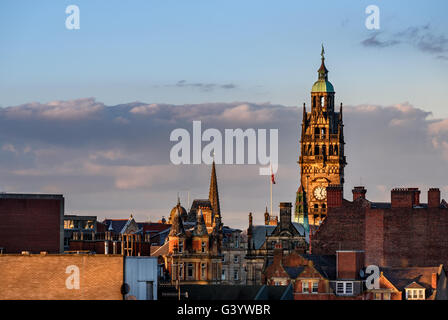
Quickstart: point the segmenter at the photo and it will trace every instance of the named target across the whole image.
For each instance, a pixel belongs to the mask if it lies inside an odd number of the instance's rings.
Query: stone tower
[[[309,225],[319,225],[326,216],[327,206],[326,187],[330,184],[344,184],[344,168],[346,164],[346,158],[344,154],[344,144],[342,110],[342,102],[339,111],[335,113],[335,93],[333,85],[328,80],[328,71],[325,65],[324,49],[322,45],[321,65],[318,71],[318,79],[311,88],[311,109],[308,113],[304,103],[300,147],[300,154],[299,161],[301,178],[296,200],[295,221],[304,223],[307,217]]]

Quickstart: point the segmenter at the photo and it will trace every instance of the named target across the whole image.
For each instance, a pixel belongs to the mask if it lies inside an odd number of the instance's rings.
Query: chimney
[[[342,206],[343,194],[343,189],[342,185],[338,184],[340,185],[328,185],[326,189],[327,191],[327,208],[337,207],[341,207]]]
[[[431,288],[433,289],[437,289],[437,273],[432,273],[431,280]]]
[[[336,250],[337,264],[337,279],[359,279],[359,272],[364,266],[364,251],[354,250]]]
[[[280,202],[280,228],[283,229],[288,229],[291,222],[291,209],[292,205],[291,202]]]
[[[391,190],[391,204],[392,208],[404,207],[411,208],[414,206],[416,206],[420,205],[420,199],[419,201],[420,191],[416,188],[395,188]]]
[[[360,198],[365,199],[366,191],[366,190],[364,186],[355,186],[353,190],[352,188],[353,197],[353,201],[354,201]]]
[[[431,208],[436,208],[440,207],[440,203],[441,199],[440,190],[437,188],[430,188],[428,191],[428,207]]]

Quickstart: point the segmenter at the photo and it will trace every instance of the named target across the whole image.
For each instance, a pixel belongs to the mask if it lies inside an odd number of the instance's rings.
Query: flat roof
[[[23,193],[0,193],[0,199],[62,199],[64,198],[62,194],[41,194],[35,193],[37,194],[31,193],[27,194]]]

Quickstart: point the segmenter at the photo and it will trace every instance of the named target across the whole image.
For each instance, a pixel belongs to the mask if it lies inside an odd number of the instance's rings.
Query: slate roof
[[[438,273],[440,267],[418,267],[396,268],[383,267],[379,269],[383,272],[383,274],[399,291],[403,291],[406,287],[410,285],[414,282],[422,286],[426,289],[432,290],[431,286],[433,273]]]
[[[277,226],[265,225],[254,225],[252,231],[252,238],[254,245],[255,249],[257,250],[261,248],[265,242],[267,234],[269,237]],[[302,224],[294,222],[293,221],[293,225],[302,237],[304,234],[306,242],[309,242],[309,235]]]
[[[296,279],[299,275],[305,268],[304,266],[301,266],[297,267],[283,267],[288,274],[291,279]]]
[[[307,259],[312,261],[315,269],[325,278],[332,280],[335,280],[337,275],[336,268],[337,270],[336,261],[336,255],[320,255],[306,254],[302,254],[300,255]]]
[[[209,199],[195,199],[192,204],[188,215],[187,220],[189,222],[196,222],[197,216],[197,211],[199,208],[200,207],[205,207],[210,209],[212,208],[211,203]]]

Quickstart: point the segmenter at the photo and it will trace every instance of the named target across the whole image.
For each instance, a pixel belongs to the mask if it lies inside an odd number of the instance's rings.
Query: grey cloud
[[[226,84],[204,83],[192,83],[188,82],[185,80],[180,80],[174,85],[177,87],[189,87],[198,88],[203,91],[211,91],[218,88],[221,89],[234,89],[238,87],[234,84],[230,83]]]
[[[274,202],[294,201],[299,179],[298,158],[302,108],[246,102],[174,105],[137,102],[107,107],[94,99],[77,99],[79,100],[24,104],[0,110],[0,190],[11,192],[60,192],[65,194],[67,212],[126,217],[132,212],[142,220],[150,216],[153,221],[168,213],[175,204],[177,192],[181,192],[183,204],[187,201],[186,192],[190,191],[191,199],[207,197],[210,167],[206,165],[171,165],[168,152],[175,143],[168,140],[172,129],[184,128],[192,133],[192,120],[202,120],[202,129],[215,128],[222,132],[227,128],[271,128],[279,130],[279,168],[274,189]],[[430,119],[430,113],[404,102],[391,106],[364,105],[344,107],[344,115],[347,159],[345,195],[349,199],[352,186],[361,182],[368,187],[368,198],[374,200],[389,200],[389,189],[398,186],[419,186],[423,191],[430,186],[441,187],[444,198],[448,198],[448,187],[446,169],[448,162],[448,119]],[[219,165],[217,169],[224,221],[239,223],[234,227],[246,227],[248,211],[254,212],[256,223],[261,222],[263,210],[269,200],[269,178],[258,174],[259,165]]]
[[[391,40],[383,41],[378,39],[378,37],[380,33],[378,32],[372,35],[361,42],[362,44],[363,45],[367,47],[379,47],[381,48],[388,47],[396,45],[400,43],[400,41],[396,40]]]
[[[442,60],[445,55],[443,54],[448,52],[448,38],[443,34],[439,34],[432,30],[431,26],[428,23],[427,25],[410,27],[402,31],[387,35],[383,33],[384,40],[378,40],[380,32],[377,32],[362,41],[361,44],[366,47],[375,47],[384,48],[404,43],[410,45],[423,52],[431,54],[438,54],[437,58]]]

